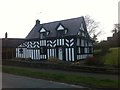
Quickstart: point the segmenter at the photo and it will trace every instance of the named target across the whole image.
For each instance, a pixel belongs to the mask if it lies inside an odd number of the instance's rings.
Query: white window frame
[[[65,30],[65,28],[60,24],[57,29],[58,31],[61,30]]]
[[[40,32],[46,32],[45,28],[41,28]]]

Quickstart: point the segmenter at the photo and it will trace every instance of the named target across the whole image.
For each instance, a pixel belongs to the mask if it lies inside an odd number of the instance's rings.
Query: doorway
[[[62,48],[58,48],[58,59],[63,60],[63,52]]]

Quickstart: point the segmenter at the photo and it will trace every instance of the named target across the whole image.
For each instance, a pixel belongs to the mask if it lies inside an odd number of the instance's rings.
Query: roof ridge
[[[20,40],[24,40],[26,38],[1,38],[3,39],[10,40],[14,40],[19,39]]]
[[[53,23],[65,21],[76,19],[81,18],[85,18],[82,16],[80,17],[72,18],[60,20],[52,21],[40,24],[41,25]]]

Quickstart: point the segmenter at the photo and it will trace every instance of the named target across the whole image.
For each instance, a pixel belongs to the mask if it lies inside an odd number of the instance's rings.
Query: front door
[[[63,60],[63,52],[62,48],[58,48],[58,59]]]

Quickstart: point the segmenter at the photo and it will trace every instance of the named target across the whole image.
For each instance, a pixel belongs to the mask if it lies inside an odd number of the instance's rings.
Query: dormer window
[[[42,27],[40,30],[40,39],[44,39],[46,36],[46,29]]]
[[[61,24],[59,24],[56,30],[57,30],[57,36],[59,37],[64,36],[67,32],[68,30]]]
[[[58,30],[64,30],[64,27],[61,25],[59,25],[57,29]]]
[[[47,31],[43,28],[41,28],[40,32],[45,32]]]
[[[80,30],[83,30],[84,32],[84,28],[82,22],[80,25]]]
[[[45,39],[46,35],[46,33],[40,33],[40,39]]]

